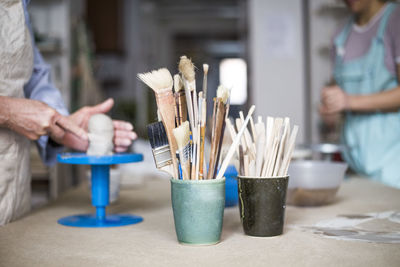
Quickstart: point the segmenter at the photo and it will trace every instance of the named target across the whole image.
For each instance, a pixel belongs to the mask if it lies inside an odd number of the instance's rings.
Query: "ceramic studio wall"
[[[304,128],[307,124],[305,101],[306,96],[305,83],[303,43],[302,1],[294,0],[283,0],[279,1],[271,0],[250,0],[249,5],[250,61],[250,78],[252,86],[252,102],[256,104],[256,114],[266,116],[287,116],[291,118],[293,123],[298,124],[300,128],[299,134],[297,139],[299,143],[304,143],[306,139]]]

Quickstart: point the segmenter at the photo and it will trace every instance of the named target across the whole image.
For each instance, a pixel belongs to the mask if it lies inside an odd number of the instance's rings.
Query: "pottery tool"
[[[254,143],[253,144],[253,139],[251,138],[250,131],[249,133],[247,126],[244,133],[245,140],[249,150],[250,150],[251,154],[250,155],[252,159],[255,159],[256,157],[256,147]],[[240,110],[239,115],[241,122],[242,125],[244,121],[244,116],[242,110],[241,112]]]
[[[262,167],[264,154],[265,142],[265,128],[264,123],[260,122],[259,122],[254,126],[257,138],[256,139],[257,146],[256,153],[256,176],[261,176]]]
[[[148,131],[148,135],[149,139],[152,149],[153,156],[156,168],[169,174],[174,178],[173,165],[171,155],[170,147],[168,141],[167,134],[164,127],[163,123],[160,121],[148,125],[147,127]]]
[[[240,146],[239,151],[240,171],[241,175],[246,175],[252,177],[273,177],[286,176],[288,168],[293,151],[298,130],[298,126],[296,124],[291,132],[289,118],[277,118],[267,117],[265,126],[261,116],[257,116],[257,121],[251,129],[251,137],[245,138],[247,127],[243,127],[244,123],[243,113],[239,112],[240,118],[236,119],[236,126],[244,131],[241,140],[235,131],[229,120],[225,120],[231,135],[238,142],[242,141],[242,145],[247,147],[245,149]],[[250,125],[253,120],[249,118]]]
[[[255,129],[255,125],[252,116],[250,119],[250,124],[252,135],[254,142],[255,143],[257,144],[257,134]]]
[[[239,145],[239,172],[241,176],[245,175],[244,168],[244,158],[243,149],[241,145]],[[233,138],[232,140],[234,140]]]
[[[246,118],[242,126],[232,143],[225,158],[217,175],[216,179],[221,179],[223,176],[236,149],[239,144],[241,138],[253,113],[254,113],[255,108],[254,104],[250,109]]]
[[[249,176],[249,157],[248,155],[244,155],[244,174],[245,176]]]
[[[164,68],[161,69],[152,71],[152,72],[138,74],[138,78],[148,86],[154,91],[158,109],[160,113],[167,135],[170,146],[174,172],[174,178],[178,179],[178,167],[176,158],[175,153],[177,149],[176,139],[173,136],[172,131],[175,127],[175,101],[172,90],[173,82],[172,76],[168,70]]]
[[[91,165],[91,186],[92,204],[96,209],[95,214],[81,214],[64,217],[59,219],[58,223],[65,226],[88,228],[111,227],[123,226],[135,224],[140,222],[144,219],[138,215],[122,214],[106,214],[106,208],[109,204],[110,197],[109,183],[110,185],[110,165],[138,162],[143,160],[143,154],[117,153],[112,155],[94,156],[87,155],[86,153],[64,153],[57,155],[58,162],[66,164],[81,165]]]
[[[255,162],[254,160],[250,160],[249,165],[249,172],[248,170],[249,176],[253,177],[257,176],[256,173],[256,169]]]
[[[177,143],[178,144],[179,154],[180,163],[182,171],[182,179],[185,180],[189,180],[190,178],[190,133],[189,124],[186,120],[186,122],[182,123],[182,125],[172,130]]]
[[[243,148],[244,153],[249,153],[251,153],[247,151],[249,151],[249,148],[248,147],[244,136],[242,136],[240,141]],[[237,130],[241,129],[242,125],[242,123],[240,119],[241,118],[236,118],[235,123]]]
[[[272,145],[268,161],[268,166],[266,175],[267,177],[271,177],[272,175],[276,160],[276,155],[278,150],[282,128],[283,120],[282,118],[277,118],[274,120],[273,139],[271,146]]]
[[[187,108],[185,92],[183,86],[182,81],[179,75],[175,73],[174,78],[174,88],[175,92],[174,94],[176,109],[176,122],[177,126],[179,126],[184,122],[187,120]]]
[[[268,165],[268,160],[269,156],[268,152],[271,151],[272,135],[273,128],[274,122],[274,118],[268,116],[266,119],[266,137],[265,135],[266,146],[264,152],[264,161],[263,165],[262,172],[261,176],[265,177]]]
[[[281,176],[287,175],[287,173],[290,163],[292,156],[293,151],[295,146],[295,143],[299,127],[296,124],[293,128],[293,130],[291,133],[288,143],[288,148],[287,153],[285,153],[279,174]]]
[[[225,119],[226,125],[230,134],[232,142],[234,140],[236,136],[236,132],[233,125],[232,124],[230,119],[228,118]],[[237,149],[236,152],[237,152],[237,156],[240,157],[239,149]],[[238,146],[242,149],[242,154],[243,152],[243,147],[242,145]]]
[[[284,149],[286,138],[286,134],[287,136],[288,129],[290,126],[290,122],[289,118],[285,118],[284,121],[283,128],[283,132],[279,142],[279,146],[276,158],[275,166],[274,167],[272,176],[277,176],[280,168],[283,153],[285,148]]]

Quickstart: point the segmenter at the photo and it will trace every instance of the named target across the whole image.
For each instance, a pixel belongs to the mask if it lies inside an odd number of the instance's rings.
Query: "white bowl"
[[[289,204],[301,206],[317,206],[331,203],[333,201],[336,194],[344,177],[345,172],[348,164],[340,162],[318,161],[310,161],[296,161],[291,163],[288,171],[289,175],[288,193],[287,202]]]

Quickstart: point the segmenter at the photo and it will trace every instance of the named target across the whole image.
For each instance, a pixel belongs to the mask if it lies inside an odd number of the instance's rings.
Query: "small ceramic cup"
[[[239,209],[241,221],[246,235],[264,237],[281,235],[283,231],[285,209],[286,205],[286,196],[289,177],[258,178],[252,177],[238,176]]]
[[[176,232],[178,241],[183,244],[196,245],[210,245],[218,243],[220,240],[222,228],[225,200],[225,178],[221,179],[203,180],[183,180],[171,179],[171,198]]]

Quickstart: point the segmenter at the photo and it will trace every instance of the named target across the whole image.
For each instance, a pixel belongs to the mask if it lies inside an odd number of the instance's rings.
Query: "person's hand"
[[[14,131],[26,137],[31,140],[36,140],[43,135],[49,135],[55,142],[61,142],[67,132],[71,135],[75,136],[75,138],[83,140],[88,140],[86,131],[81,128],[72,121],[58,113],[57,111],[46,104],[39,101],[21,98],[8,98],[6,99],[2,99],[1,106],[2,104],[2,114],[5,126]]]
[[[132,139],[133,140],[137,138],[136,132],[133,132],[133,127],[130,123],[123,121],[113,120],[114,128],[114,148],[115,152],[123,152],[127,150],[132,143]],[[84,107],[69,116],[68,118],[75,123],[81,127],[86,130],[88,129],[88,122],[91,116],[95,114],[101,113],[105,113],[111,110],[114,104],[113,99],[108,99],[102,103],[95,106],[88,107]],[[88,147],[88,141],[78,138],[75,135],[67,133],[64,137],[62,142],[64,145],[74,149],[82,151],[86,151]]]
[[[345,110],[349,109],[350,105],[349,104],[350,98],[339,86],[335,85],[335,86],[326,87],[322,90],[321,99],[322,107],[321,105],[320,112],[322,114],[331,114],[338,113]]]

